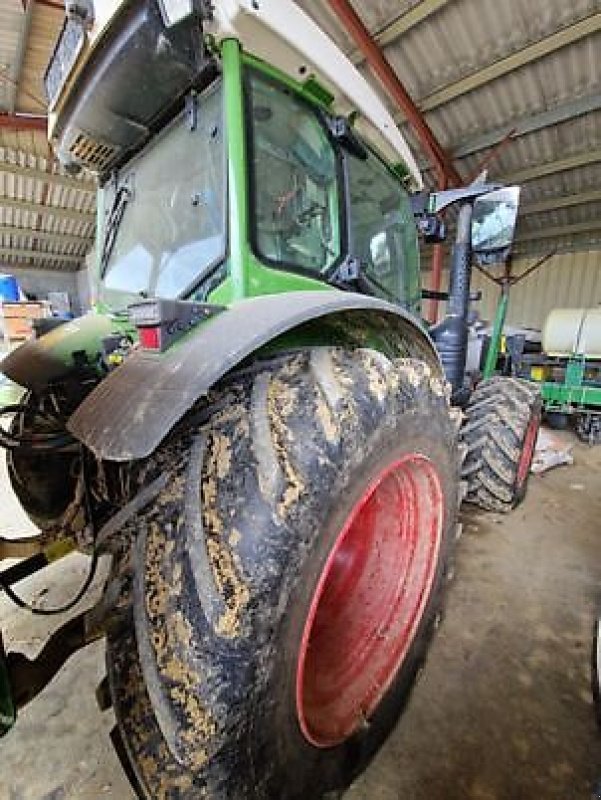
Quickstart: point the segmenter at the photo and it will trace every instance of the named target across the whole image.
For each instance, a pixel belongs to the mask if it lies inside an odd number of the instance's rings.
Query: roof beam
[[[451,0],[424,0],[377,32],[373,34],[373,38],[380,47],[384,47],[396,40],[430,16],[448,4]],[[349,57],[352,62],[356,65],[360,64],[365,60],[363,55],[359,50],[355,50]]]
[[[50,8],[64,12],[65,8],[64,4],[58,0],[34,0],[38,4]]]
[[[17,98],[20,80],[23,68],[33,13],[34,0],[29,0],[25,5],[14,64],[9,102],[9,112],[14,113],[16,105]]]
[[[592,190],[590,191],[576,194],[566,195],[528,203],[520,208],[520,214],[525,215],[544,212],[588,203],[601,202],[601,190]]]
[[[536,241],[555,237],[568,236],[576,234],[591,233],[601,231],[601,220],[593,220],[591,221],[581,222],[558,226],[550,227],[539,230],[527,232],[518,236],[516,240],[516,245],[525,242]]]
[[[5,225],[0,225],[0,236],[13,236],[17,237],[21,236],[34,237],[39,240],[60,244],[65,244],[89,247],[92,243],[94,237],[85,237],[42,230],[35,230],[32,228],[28,228]]]
[[[43,131],[45,134],[47,130],[47,120],[46,116],[42,116],[8,113],[0,113],[0,129],[8,129],[16,131]]]
[[[546,176],[588,165],[601,161],[601,148],[593,150],[588,150],[566,158],[542,163],[509,173],[501,175],[500,180],[506,183],[516,183],[520,184]]]
[[[78,265],[82,263],[86,256],[68,255],[57,253],[50,253],[37,250],[18,249],[12,248],[0,247],[0,256],[10,256],[22,259],[43,260],[58,261],[62,263]]]
[[[600,30],[601,30],[601,11],[589,16],[515,52],[433,92],[417,103],[423,112],[430,111],[458,97],[474,90],[510,72],[520,68]]]
[[[529,116],[515,119],[503,126],[474,136],[450,148],[454,158],[462,158],[498,144],[512,132],[512,139],[572,120],[581,116],[601,110],[601,93],[597,93],[591,96],[581,98]]]
[[[9,198],[4,198],[0,197],[0,208],[4,207],[15,208],[44,215],[61,217],[85,223],[92,223],[95,219],[95,214],[62,207],[47,205]]]
[[[64,175],[57,173],[49,173],[43,170],[12,163],[0,161],[0,174],[11,174],[64,186],[82,192],[95,194],[96,188],[94,184],[90,181],[83,181]]]

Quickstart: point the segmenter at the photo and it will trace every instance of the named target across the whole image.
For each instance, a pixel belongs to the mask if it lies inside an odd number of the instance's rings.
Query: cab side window
[[[273,83],[251,71],[249,75],[251,195],[254,250],[258,256],[274,265],[318,273],[325,271],[340,257],[341,249],[339,217],[340,209],[338,166],[335,150],[324,127],[311,107],[286,88]]]
[[[419,301],[419,287],[416,230],[407,194],[402,186],[377,157],[370,153],[365,161],[348,155],[348,180],[350,199],[351,253],[361,261],[362,273],[373,293],[387,300],[409,306]]]

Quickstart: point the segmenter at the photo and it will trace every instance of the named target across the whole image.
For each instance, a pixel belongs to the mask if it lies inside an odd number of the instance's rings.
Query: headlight
[[[195,5],[194,0],[159,0],[159,5],[164,22],[167,27],[171,27],[192,14]]]

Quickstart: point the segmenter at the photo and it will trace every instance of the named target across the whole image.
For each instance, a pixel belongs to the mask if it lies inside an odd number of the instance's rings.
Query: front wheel
[[[480,383],[470,397],[460,434],[467,451],[461,475],[467,484],[466,500],[484,509],[504,513],[509,512],[523,501],[526,493],[530,469],[540,426],[542,401],[540,393],[536,385],[515,378],[496,376]]]
[[[156,725],[175,763],[188,774],[200,796],[238,800],[296,800],[319,797],[345,787],[364,769],[395,723],[422,664],[440,609],[457,509],[458,477],[456,438],[441,380],[425,363],[409,359],[393,362],[371,350],[344,351],[325,348],[294,355],[225,390],[209,425],[195,434],[173,468],[172,481],[141,521],[141,567],[133,593],[140,666]],[[122,734],[131,736],[126,704],[121,704]],[[138,744],[128,749],[133,757],[149,749]]]

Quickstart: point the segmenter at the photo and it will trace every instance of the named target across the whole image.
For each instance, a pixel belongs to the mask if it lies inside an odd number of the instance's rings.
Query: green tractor
[[[440,617],[462,496],[491,510],[508,511],[523,497],[541,410],[537,392],[527,382],[493,377],[470,392],[464,377],[472,251],[487,259],[510,248],[518,203],[487,183],[425,197],[414,160],[385,106],[352,65],[296,4],[287,0],[88,2],[68,2],[65,26],[46,76],[52,145],[68,173],[89,169],[98,176],[97,309],[22,346],[2,362],[3,373],[28,391],[21,402],[0,410],[10,421],[1,434],[14,491],[41,533],[34,541],[1,541],[3,555],[24,557],[0,575],[8,597],[27,607],[16,583],[73,547],[91,555],[91,575],[68,608],[85,594],[100,555],[111,556],[111,569],[101,601],[57,630],[35,660],[2,649],[0,676],[1,725],[8,731],[18,709],[45,686],[71,653],[95,638],[107,637],[107,677],[98,691],[102,707],[115,709],[114,743],[135,790],[141,798],[296,800],[339,794],[365,768],[394,725],[409,695]],[[454,202],[460,205],[446,320],[429,331],[421,318],[418,227],[432,240],[441,234],[434,214]]]

